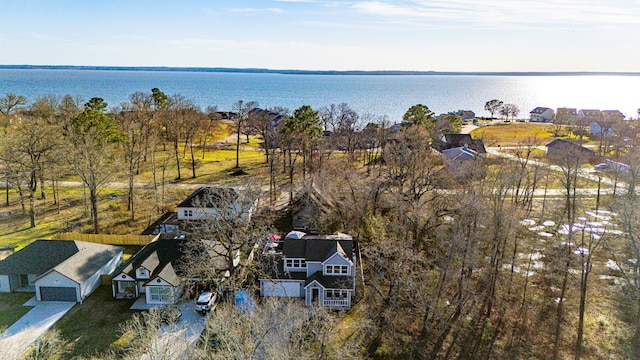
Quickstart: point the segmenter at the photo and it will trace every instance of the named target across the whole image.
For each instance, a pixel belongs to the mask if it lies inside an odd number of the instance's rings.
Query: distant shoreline
[[[640,76],[640,72],[591,72],[587,71],[567,72],[460,72],[438,71],[417,71],[395,70],[376,70],[372,71],[358,70],[346,70],[342,71],[334,70],[301,70],[250,68],[198,67],[170,67],[148,66],[84,66],[62,65],[0,65],[0,69],[27,70],[77,70],[122,71],[144,71],[167,72],[197,72],[220,73],[276,74],[289,75],[406,75],[460,75],[491,76]]]

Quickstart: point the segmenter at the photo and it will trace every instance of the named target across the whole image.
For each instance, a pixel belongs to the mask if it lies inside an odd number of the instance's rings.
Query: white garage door
[[[70,301],[75,302],[77,301],[76,292],[76,288],[72,287],[39,287],[42,302],[43,301]]]
[[[268,281],[264,283],[264,296],[283,297],[301,297],[301,288],[300,283],[296,282],[272,282]]]

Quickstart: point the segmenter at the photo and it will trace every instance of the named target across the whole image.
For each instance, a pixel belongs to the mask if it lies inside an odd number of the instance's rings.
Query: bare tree
[[[17,181],[24,184],[29,192],[29,209],[30,227],[36,227],[35,203],[35,194],[39,184],[48,165],[52,160],[52,156],[59,145],[56,134],[58,129],[41,118],[31,118],[19,117],[9,126],[10,137],[5,137],[2,146],[2,159]],[[40,187],[44,186],[40,182]]]
[[[91,207],[91,216],[94,234],[99,232],[98,202],[98,193],[112,175],[117,163],[117,152],[115,148],[116,144],[122,140],[122,134],[118,131],[115,120],[103,112],[107,104],[101,104],[96,107],[90,102],[86,106],[85,110],[72,119],[69,124],[64,127],[63,133],[68,144],[68,153],[67,162],[88,188]]]
[[[241,133],[245,130],[249,116],[251,111],[259,105],[254,102],[245,102],[240,100],[234,104],[233,108],[236,112],[235,118],[233,119],[235,124],[237,138],[236,145],[236,168],[240,167],[239,157]]]

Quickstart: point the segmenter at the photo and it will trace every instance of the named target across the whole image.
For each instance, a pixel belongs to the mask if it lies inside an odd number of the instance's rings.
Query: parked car
[[[217,297],[215,293],[209,291],[205,291],[200,294],[196,300],[195,308],[197,312],[205,313],[211,310],[215,302]]]
[[[180,309],[176,306],[170,306],[165,308],[160,311],[160,317],[163,323],[171,324],[175,324],[180,318],[182,314]]]

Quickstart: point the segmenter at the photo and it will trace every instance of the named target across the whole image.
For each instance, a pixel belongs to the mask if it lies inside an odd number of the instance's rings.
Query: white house
[[[232,188],[224,187],[201,187],[193,193],[177,206],[177,220],[201,220],[209,218],[222,217],[226,219],[237,219],[241,221],[249,221],[257,205],[257,199],[245,199],[239,192]]]
[[[38,240],[0,262],[0,292],[17,291],[35,291],[37,301],[68,301],[81,302],[100,286],[100,275],[108,275],[120,265],[123,255],[123,248],[114,246],[79,241],[63,240]]]
[[[353,249],[353,240],[351,236],[345,234],[329,235],[310,235],[292,230],[278,246],[274,246],[273,242],[267,244],[270,250],[266,258],[266,262],[276,266],[266,266],[271,272],[271,278],[260,278],[261,295],[267,297],[297,297],[304,298],[307,306],[315,305],[340,309],[350,309],[355,289],[356,258]],[[281,252],[272,250],[282,248]]]
[[[112,274],[111,278],[112,286],[112,294],[114,298],[119,299],[137,298],[143,295],[146,304],[172,304],[176,302],[182,293],[182,276],[184,272],[180,265],[186,253],[183,239],[159,239],[149,243],[134,255]]]
[[[533,122],[549,122],[553,120],[554,114],[554,110],[546,107],[537,107],[531,111],[530,112],[530,121]]]

